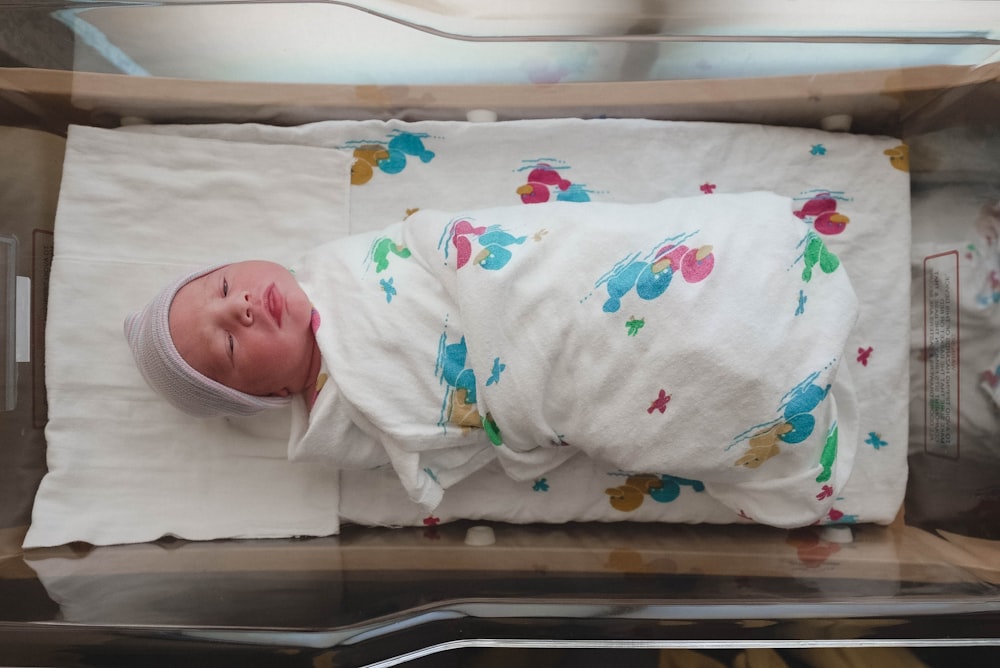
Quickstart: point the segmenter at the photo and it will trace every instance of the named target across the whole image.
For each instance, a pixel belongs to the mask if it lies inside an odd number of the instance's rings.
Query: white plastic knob
[[[478,525],[469,528],[466,533],[465,544],[478,547],[485,546],[489,546],[495,544],[496,540],[494,531],[491,527],[483,525]]]
[[[854,541],[852,528],[844,525],[832,525],[824,527],[820,533],[821,539],[827,542],[841,544],[848,544]]]
[[[495,122],[498,120],[498,116],[496,112],[488,109],[474,109],[467,112],[466,117],[469,122]]]
[[[853,122],[853,117],[848,114],[835,114],[824,117],[820,121],[820,127],[824,130],[832,132],[849,132]]]

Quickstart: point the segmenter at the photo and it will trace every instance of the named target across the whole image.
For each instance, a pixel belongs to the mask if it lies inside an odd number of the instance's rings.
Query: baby
[[[273,262],[249,261],[204,268],[169,284],[142,311],[129,316],[124,329],[139,369],[148,383],[174,406],[194,416],[243,416],[285,404],[292,395],[301,394],[306,387],[314,387],[320,364],[320,354],[311,326],[312,307],[304,292],[288,270]]]
[[[627,474],[668,474],[702,483],[708,493],[744,517],[779,526],[806,525],[822,517],[849,476],[857,434],[855,391],[839,362],[857,314],[857,300],[840,262],[818,234],[793,216],[790,200],[768,193],[747,193],[633,205],[560,203],[461,212],[422,211],[379,232],[349,237],[310,250],[295,266],[295,274],[274,263],[252,261],[207,268],[173,282],[125,326],[137,365],[149,384],[178,408],[196,415],[246,415],[293,400],[289,456],[349,469],[391,464],[413,501],[433,510],[447,488],[494,460],[515,480],[534,480],[580,452]]]

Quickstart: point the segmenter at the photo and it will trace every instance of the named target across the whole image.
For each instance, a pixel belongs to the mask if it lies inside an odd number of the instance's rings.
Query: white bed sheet
[[[836,134],[812,130],[747,125],[643,121],[566,119],[485,124],[445,122],[404,123],[399,121],[329,122],[291,128],[253,125],[135,126],[120,134],[185,136],[261,144],[314,146],[339,149],[355,156],[355,184],[350,190],[350,231],[377,229],[404,216],[410,208],[455,209],[531,202],[547,193],[551,199],[640,202],[687,195],[769,190],[807,202],[823,193],[831,193],[838,213],[851,219],[841,233],[823,237],[844,262],[863,304],[861,318],[848,347],[848,360],[860,388],[862,437],[851,481],[827,521],[889,522],[895,517],[905,491],[908,371],[906,342],[909,318],[909,179],[897,139]],[[734,522],[742,520],[681,481],[662,481],[677,486],[674,500],[660,503],[641,493],[639,506],[625,512],[611,506],[607,489],[642,484],[622,471],[610,471],[577,457],[544,479],[517,484],[492,467],[450,490],[443,505],[430,517],[409,501],[391,470],[341,472],[340,518],[369,525],[430,525],[458,518],[491,519],[521,522],[616,521]],[[840,231],[835,220],[818,223],[826,230]],[[816,216],[806,215],[802,225],[817,226]]]
[[[852,477],[826,521],[831,523],[861,521],[890,523],[902,502],[906,480],[908,362],[905,343],[908,319],[909,181],[898,140],[750,125],[617,121],[545,121],[481,126],[437,123],[371,126],[370,137],[401,130],[426,135],[424,144],[436,155],[430,163],[417,163],[394,175],[377,174],[370,183],[352,189],[352,227],[368,225],[367,209],[381,202],[404,199],[406,207],[458,208],[490,191],[490,204],[517,203],[517,188],[530,179],[533,164],[549,162],[570,185],[564,193],[584,191],[589,199],[608,201],[652,201],[665,197],[768,189],[804,202],[822,191],[835,195],[838,211],[851,219],[842,233],[823,237],[842,259],[862,302],[861,317],[847,348],[845,361],[859,389],[861,439]],[[385,472],[352,472],[342,475],[342,517],[366,524],[432,524],[462,517],[525,521],[614,520],[723,522],[742,521],[686,484],[677,483],[677,499],[659,503],[647,494],[636,509],[622,512],[611,505],[608,491],[629,484],[629,477],[584,460],[574,462],[542,480],[517,484],[496,471],[486,471],[465,482],[431,517],[386,491],[373,502],[369,491]],[[823,228],[807,215],[806,224]]]

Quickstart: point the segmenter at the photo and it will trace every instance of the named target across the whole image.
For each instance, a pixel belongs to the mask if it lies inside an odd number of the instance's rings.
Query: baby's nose
[[[233,312],[235,317],[240,323],[245,325],[252,324],[253,320],[253,307],[251,301],[251,297],[248,292],[244,292],[241,296],[234,300]]]

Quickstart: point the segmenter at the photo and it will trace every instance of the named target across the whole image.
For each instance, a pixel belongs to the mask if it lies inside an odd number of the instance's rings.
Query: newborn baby
[[[138,366],[150,385],[176,406],[195,415],[244,415],[294,399],[290,458],[317,460],[342,469],[391,464],[413,501],[433,510],[449,487],[495,459],[516,480],[530,480],[582,453],[627,474],[667,474],[694,481],[746,519],[782,526],[808,525],[824,516],[850,473],[857,432],[855,395],[840,358],[857,314],[857,301],[845,271],[819,235],[792,215],[791,201],[766,192],[679,199],[640,205],[558,203],[460,212],[422,211],[382,231],[333,241],[306,254],[291,273],[278,265],[255,261],[213,267],[177,280],[125,324]]]

